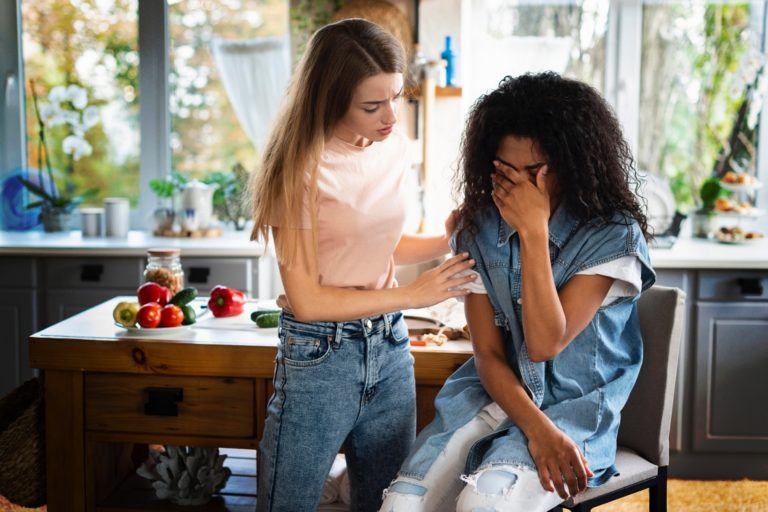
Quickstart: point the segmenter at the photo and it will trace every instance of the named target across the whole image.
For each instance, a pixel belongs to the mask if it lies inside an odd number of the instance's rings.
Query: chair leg
[[[667,467],[659,467],[657,481],[655,485],[649,488],[649,512],[667,512]]]

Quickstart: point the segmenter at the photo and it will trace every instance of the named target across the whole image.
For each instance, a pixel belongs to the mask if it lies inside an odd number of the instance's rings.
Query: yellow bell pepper
[[[138,311],[140,307],[139,303],[123,302],[119,302],[113,311],[113,317],[116,322],[124,327],[133,327],[136,323]]]

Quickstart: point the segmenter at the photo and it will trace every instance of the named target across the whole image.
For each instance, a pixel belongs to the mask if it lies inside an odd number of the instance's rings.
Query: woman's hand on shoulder
[[[576,444],[550,421],[548,419],[534,432],[525,432],[528,439],[528,448],[536,465],[542,487],[547,491],[556,492],[564,500],[583,492],[587,487],[587,479],[593,475],[583,454]]]
[[[469,259],[469,253],[462,253],[448,259],[435,268],[426,271],[421,274],[412,282],[404,287],[408,297],[409,307],[414,308],[426,307],[443,301],[453,297],[460,297],[471,293],[462,286],[476,279],[476,275],[456,276],[460,273],[473,267],[476,261]]]

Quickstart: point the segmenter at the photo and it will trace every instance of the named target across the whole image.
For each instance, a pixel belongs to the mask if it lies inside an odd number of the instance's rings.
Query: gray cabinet
[[[33,376],[33,371],[29,365],[28,337],[38,329],[38,293],[36,268],[37,262],[35,258],[13,257],[2,257],[0,263],[0,322],[2,326],[0,338],[0,396],[4,396],[7,392]]]
[[[746,270],[684,270],[662,269],[657,272],[657,283],[666,286],[677,286],[686,292],[686,323],[681,351],[670,435],[670,476],[678,478],[713,479],[768,478],[768,467],[765,462],[768,451],[768,407],[765,392],[768,386],[768,271]]]
[[[46,258],[42,264],[43,272],[45,315],[45,325],[50,325],[87,309],[101,302],[117,295],[134,295],[145,265],[139,258],[119,258],[101,257],[97,258],[81,257],[63,257],[59,258]]]
[[[202,294],[207,294],[215,286],[219,284],[245,291],[249,296],[257,289],[254,282],[256,260],[249,258],[221,258],[217,259],[207,258],[182,258],[182,265],[185,275],[186,286],[194,286]]]
[[[696,378],[694,392],[694,435],[693,450],[698,452],[757,453],[768,453],[768,400],[765,395],[768,388],[768,288],[768,274],[762,273],[733,271],[728,273],[720,272],[705,272],[700,276],[699,299],[696,305]]]

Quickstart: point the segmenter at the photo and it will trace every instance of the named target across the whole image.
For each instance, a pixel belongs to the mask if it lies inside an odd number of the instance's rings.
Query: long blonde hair
[[[269,240],[270,226],[272,221],[281,228],[281,235],[277,241],[277,253],[280,263],[290,266],[296,259],[299,236],[299,227],[304,201],[304,194],[308,193],[307,202],[312,220],[312,229],[316,240],[317,214],[315,200],[317,188],[317,169],[326,140],[349,109],[355,89],[362,80],[380,73],[404,73],[406,64],[403,47],[395,37],[374,23],[361,19],[347,19],[323,27],[312,36],[291,80],[285,101],[273,126],[264,151],[258,172],[253,173],[250,183],[254,225],[250,240],[262,239],[265,243]]]

